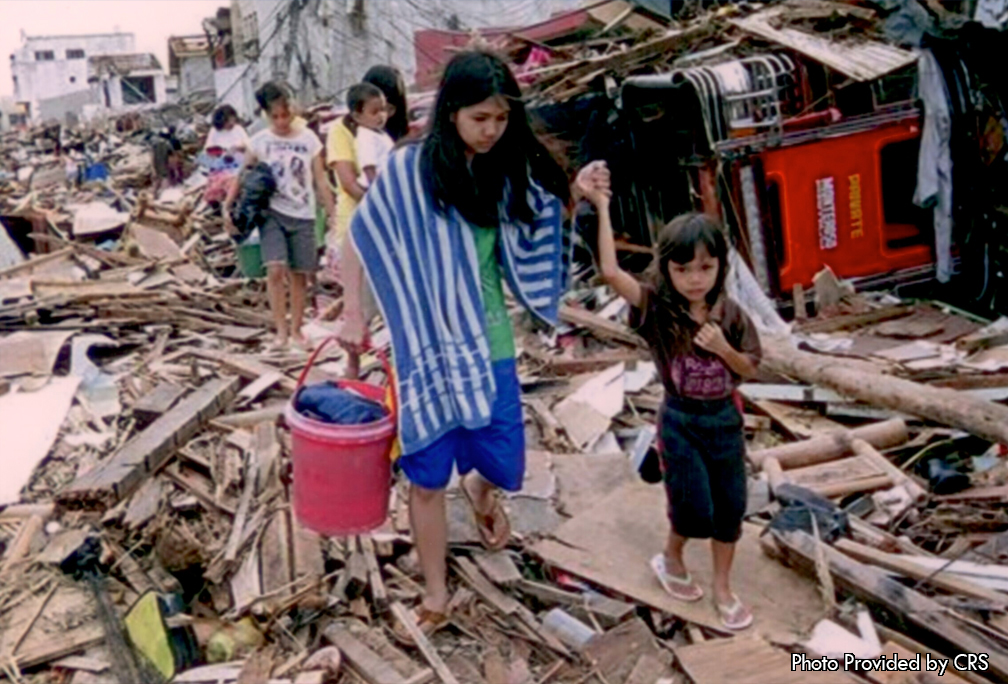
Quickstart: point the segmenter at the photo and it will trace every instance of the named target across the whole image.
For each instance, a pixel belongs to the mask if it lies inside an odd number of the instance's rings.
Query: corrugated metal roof
[[[776,28],[770,24],[786,16],[786,7],[773,7],[745,18],[732,20],[731,24],[749,33],[791,49],[857,81],[870,81],[913,64],[917,61],[916,53],[868,39],[851,39],[843,41],[832,40],[792,28]]]

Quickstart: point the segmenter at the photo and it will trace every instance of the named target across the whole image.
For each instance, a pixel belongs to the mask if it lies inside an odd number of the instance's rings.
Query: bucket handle
[[[311,355],[307,363],[298,378],[294,394],[296,396],[303,385],[316,359],[321,352],[329,343],[338,341],[336,336],[331,336],[324,339],[318,346]],[[382,349],[373,350],[380,362],[385,372],[390,385],[394,376],[392,368],[387,355]],[[396,416],[398,412],[398,405],[395,387],[391,385],[391,411],[393,416]]]

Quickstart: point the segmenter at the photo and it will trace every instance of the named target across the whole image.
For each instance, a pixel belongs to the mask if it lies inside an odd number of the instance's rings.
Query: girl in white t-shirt
[[[212,127],[208,135],[204,148],[208,152],[217,147],[225,153],[245,153],[251,146],[249,136],[241,124],[236,110],[231,105],[223,105],[214,111],[212,118]]]

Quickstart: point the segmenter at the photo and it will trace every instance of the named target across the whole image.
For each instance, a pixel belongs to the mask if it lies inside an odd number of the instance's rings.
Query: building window
[[[36,61],[51,61],[55,59],[54,51],[48,50],[46,51],[35,51],[35,57]]]
[[[85,58],[85,54],[84,50],[80,49],[67,49],[66,52],[66,59],[70,60],[83,59]]]
[[[121,81],[122,91],[123,105],[133,105],[155,103],[155,86],[153,77],[123,77]]]
[[[70,76],[69,78],[69,82],[72,84],[76,83],[76,77],[74,76]]]

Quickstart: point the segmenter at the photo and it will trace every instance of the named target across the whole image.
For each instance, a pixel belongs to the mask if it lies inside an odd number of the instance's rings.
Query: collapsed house
[[[814,275],[828,265],[838,277],[861,279],[864,287],[891,287],[936,277],[940,283],[955,282],[933,293],[974,310],[997,310],[1003,272],[999,225],[1005,225],[1000,196],[1006,181],[1004,130],[1008,93],[996,54],[1004,22],[968,23],[933,3],[871,4],[796,0],[753,11],[737,6],[681,24],[667,32],[653,31],[654,15],[621,3],[604,3],[530,27],[486,33],[490,46],[510,51],[546,131],[566,144],[572,167],[596,157],[608,161],[616,182],[615,222],[635,244],[650,244],[653,227],[694,208],[724,217],[765,292],[789,300],[795,287],[809,288]],[[431,54],[431,32],[419,32],[416,49]]]

